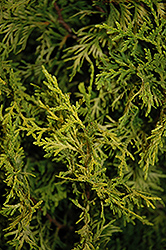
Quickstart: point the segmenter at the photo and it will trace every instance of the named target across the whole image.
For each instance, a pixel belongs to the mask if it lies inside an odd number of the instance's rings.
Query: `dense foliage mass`
[[[31,249],[52,250],[56,249],[91,250],[100,250],[166,249],[166,230],[165,226],[166,214],[164,206],[166,199],[164,192],[166,188],[165,182],[166,120],[166,11],[164,1],[154,0],[95,0],[55,0],[2,0],[0,4],[0,126],[0,166],[1,214],[0,249]]]

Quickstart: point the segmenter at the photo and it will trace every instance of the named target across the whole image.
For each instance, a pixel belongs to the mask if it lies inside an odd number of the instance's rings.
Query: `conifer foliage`
[[[0,4],[0,105],[0,163],[1,215],[0,249],[39,249],[43,250],[64,249],[82,250],[123,249],[163,249],[166,245],[166,231],[164,223],[166,216],[164,205],[166,198],[164,194],[166,187],[163,181],[165,177],[166,125],[166,8],[164,1],[154,0],[115,0],[109,1],[99,0],[93,1],[59,0],[55,1],[3,0]],[[139,240],[140,230],[143,235],[140,241],[134,241],[135,236]]]

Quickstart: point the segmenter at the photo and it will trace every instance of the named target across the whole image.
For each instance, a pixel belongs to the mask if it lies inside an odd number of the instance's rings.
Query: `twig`
[[[101,7],[97,6],[95,6],[96,9],[103,13],[106,13]]]
[[[61,13],[61,9],[59,7],[55,1],[54,6],[56,10],[58,15],[58,18],[59,24],[60,22],[69,33],[72,33],[72,30],[68,24],[64,21]]]
[[[55,227],[56,225],[58,229],[60,229],[66,227],[66,225],[60,223],[55,219],[53,219],[49,213],[45,213],[47,214],[45,215],[50,222],[50,223],[54,223]],[[34,203],[35,204],[38,202],[33,198],[31,196],[31,199]],[[43,211],[41,210],[43,209],[39,208],[40,211]]]
[[[107,13],[100,7],[101,6],[95,5],[95,8],[99,11],[103,13]],[[94,0],[91,1],[94,2]]]

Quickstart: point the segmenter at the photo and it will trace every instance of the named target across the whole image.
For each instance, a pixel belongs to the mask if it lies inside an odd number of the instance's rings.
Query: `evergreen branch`
[[[125,0],[79,1],[75,0],[55,1],[32,1],[26,0],[10,1],[4,0],[0,7],[0,51],[2,59],[0,63],[0,177],[0,186],[2,195],[6,192],[2,199],[3,204],[1,209],[2,221],[0,226],[2,245],[7,249],[6,237],[3,237],[3,224],[12,248],[19,250],[26,248],[47,250],[63,248],[88,249],[88,250],[117,248],[124,249],[128,248],[125,242],[131,242],[129,232],[142,231],[148,242],[148,247],[163,248],[163,235],[165,235],[165,211],[158,203],[164,204],[165,198],[163,194],[166,185],[159,181],[164,178],[166,129],[166,68],[165,57],[166,53],[165,38],[166,14],[164,2],[155,0]],[[111,234],[123,228],[123,221],[128,230],[122,230],[124,242],[117,233],[115,241]],[[136,231],[129,224],[129,231],[126,222],[134,223],[137,219],[143,223],[135,223]],[[74,225],[78,236],[73,235],[73,228],[67,225]],[[143,224],[151,224],[155,225],[148,230]],[[53,76],[47,72],[53,72],[57,77]],[[72,82],[68,84],[68,75]],[[35,82],[32,87],[28,82]],[[41,72],[42,64],[46,65]],[[77,30],[76,35],[72,27]],[[74,38],[66,42],[69,37]],[[66,234],[62,236],[65,228]],[[129,247],[134,249],[135,245]]]

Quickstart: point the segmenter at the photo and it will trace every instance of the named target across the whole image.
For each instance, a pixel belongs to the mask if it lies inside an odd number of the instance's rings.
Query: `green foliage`
[[[0,187],[3,192],[1,207],[2,228],[0,248],[4,246],[8,249],[71,249],[75,250],[84,249],[132,249],[135,245],[143,249],[159,249],[166,246],[165,229],[163,222],[166,217],[164,206],[166,199],[163,193],[166,187],[162,179],[166,177],[165,173],[166,129],[166,59],[165,30],[166,24],[165,3],[154,0],[134,1],[130,0],[110,1],[77,1],[73,0],[59,1],[8,1],[4,0],[0,5],[1,16],[0,33],[1,54],[0,69],[0,136]],[[132,239],[142,230],[144,241],[131,243]]]

